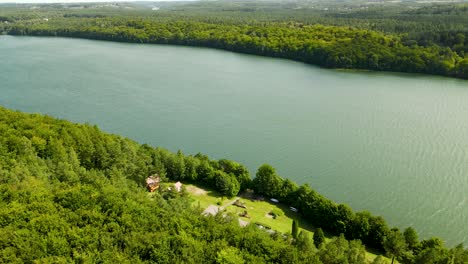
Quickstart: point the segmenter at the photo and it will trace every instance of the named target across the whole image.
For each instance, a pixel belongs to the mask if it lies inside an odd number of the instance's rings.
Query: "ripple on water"
[[[401,227],[414,226],[423,238],[436,235],[453,245],[467,240],[467,235],[468,152],[468,81],[426,76],[377,73],[347,73],[321,69],[299,63],[205,49],[150,45],[139,45],[56,38],[19,38],[2,36],[0,73],[0,104],[19,110],[46,113],[62,118],[97,124],[107,131],[127,136],[139,141],[193,154],[201,151],[215,158],[229,158],[246,164],[253,173],[263,163],[271,163],[281,175],[301,183],[307,183],[335,201],[348,204],[358,210],[368,210],[387,219],[390,225]]]

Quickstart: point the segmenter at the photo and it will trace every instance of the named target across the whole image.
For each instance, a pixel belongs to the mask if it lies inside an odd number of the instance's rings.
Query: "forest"
[[[223,1],[203,2],[173,4],[164,3],[155,11],[142,4],[126,4],[107,6],[84,5],[4,6],[0,11],[0,32],[13,35],[53,36],[72,37],[125,42],[200,46],[258,55],[290,59],[329,68],[334,68],[419,73],[468,78],[468,45],[466,39],[468,28],[468,4],[459,3],[441,4],[403,4],[369,5],[364,2],[327,3],[321,2],[229,2]]]
[[[367,211],[354,211],[347,205],[334,202],[320,194],[307,184],[301,186],[278,174],[270,164],[263,164],[253,176],[243,164],[227,159],[215,160],[201,153],[190,155],[136,142],[120,136],[104,133],[95,125],[73,123],[38,114],[30,114],[9,110],[0,106],[0,263],[321,263],[390,263],[382,257],[371,260],[365,258],[366,249],[404,264],[464,264],[468,262],[468,250],[461,244],[449,249],[438,237],[420,239],[413,226],[402,229],[389,226],[386,220]],[[153,3],[18,5],[0,5],[0,34],[69,37],[126,42],[200,46],[258,55],[290,59],[329,68],[338,68],[419,73],[468,78],[468,4],[459,3],[437,4],[423,4],[410,1],[397,4],[385,1],[371,5],[364,1],[249,2],[239,1]],[[202,208],[194,206],[186,192],[162,191],[148,193],[144,184],[147,176],[159,173],[163,182],[180,181],[213,189],[230,198],[248,189],[264,197],[277,199],[282,203],[296,208],[303,219],[316,228],[313,237],[293,226],[290,234],[267,233],[253,225],[241,228],[235,215],[202,216]],[[330,239],[324,242],[322,229]]]
[[[43,115],[17,112],[0,107],[0,214],[0,263],[7,263],[147,263],[382,263],[387,263],[381,256],[369,262],[365,257],[366,249],[370,249],[403,263],[451,263],[462,264],[468,262],[468,250],[461,244],[453,248],[446,248],[440,238],[419,239],[416,230],[410,227],[402,231],[388,226],[384,219],[366,212],[355,212],[346,205],[336,203],[322,196],[307,185],[298,186],[293,182],[277,175],[274,168],[267,164],[260,166],[253,180],[245,166],[229,159],[213,160],[203,154],[189,155],[137,143],[129,139],[101,132],[97,126],[77,124]],[[297,229],[291,233],[271,235],[253,225],[243,228],[239,226],[235,215],[201,216],[201,208],[192,206],[190,199],[184,192],[147,192],[144,184],[146,176],[158,173],[164,180],[179,180],[213,188],[231,198],[247,188],[267,197],[276,197],[282,202],[296,207],[305,219],[318,228],[312,238]],[[315,236],[323,230],[334,237],[326,243]]]

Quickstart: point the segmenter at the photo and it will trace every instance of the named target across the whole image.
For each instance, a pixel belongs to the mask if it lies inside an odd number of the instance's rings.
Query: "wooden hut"
[[[159,175],[155,174],[156,175],[149,176],[146,180],[146,186],[149,192],[153,192],[157,189],[159,188],[160,184],[160,179]]]

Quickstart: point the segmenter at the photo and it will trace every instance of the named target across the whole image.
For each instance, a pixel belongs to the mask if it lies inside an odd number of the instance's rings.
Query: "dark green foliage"
[[[316,248],[320,248],[320,247],[325,241],[325,237],[322,229],[321,228],[317,228],[317,229],[314,233],[313,237],[313,241]]]
[[[293,238],[296,239],[297,239],[299,231],[299,227],[298,220],[294,219],[296,220],[293,220],[292,225],[292,229],[291,233]]]
[[[467,78],[466,54],[468,50],[466,38],[468,13],[457,6],[449,6],[461,14],[434,17],[432,10],[421,10],[417,15],[411,8],[393,9],[387,11],[383,8],[370,8],[369,12],[363,12],[359,6],[352,11],[341,12],[345,9],[350,9],[347,5],[321,13],[308,6],[287,7],[279,8],[271,3],[263,3],[264,7],[253,7],[250,12],[245,12],[251,8],[248,3],[240,3],[234,7],[222,2],[208,6],[201,4],[186,4],[183,9],[160,10],[157,15],[143,11],[117,12],[105,9],[75,11],[45,8],[32,16],[22,9],[5,9],[0,15],[12,22],[8,24],[0,23],[0,30],[13,35],[59,36],[140,43],[151,43],[201,46],[272,57],[286,58],[331,68],[347,68],[434,74]],[[275,10],[271,15],[265,15],[263,8]],[[49,20],[37,19],[49,16]],[[239,180],[244,189],[243,182]]]
[[[292,204],[294,201],[294,195],[298,188],[297,184],[288,179],[286,179],[284,180],[279,192],[278,197],[280,200],[285,202],[289,204]]]
[[[240,186],[237,180],[234,176],[228,174],[222,171],[215,171],[214,175],[215,185],[216,189],[218,190],[224,195],[230,198],[233,197],[239,192]]]
[[[237,181],[240,185],[240,190],[244,190],[251,187],[251,179],[250,174],[246,167],[236,162],[224,159],[222,159],[218,161],[219,168],[220,167],[225,173],[233,175]]]
[[[419,246],[419,242],[418,235],[414,229],[415,228],[409,227],[405,229],[403,235],[408,249],[410,250],[414,250],[418,248]]]
[[[433,248],[431,249],[439,248],[443,248],[443,242],[441,239],[434,237],[428,239],[420,241],[420,249],[423,250]]]
[[[280,191],[282,184],[282,180],[276,173],[274,168],[267,164],[262,164],[264,165],[260,166],[253,181],[253,185],[255,192],[265,195],[269,197],[277,197]]]

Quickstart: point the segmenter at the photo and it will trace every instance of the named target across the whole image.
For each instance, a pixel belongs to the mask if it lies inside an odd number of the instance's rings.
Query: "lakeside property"
[[[174,152],[180,149],[189,154],[202,152],[216,159],[228,157],[245,165],[252,175],[261,163],[274,164],[280,175],[300,184],[307,183],[320,193],[334,201],[347,204],[356,211],[367,210],[386,219],[388,223],[399,228],[414,227],[422,239],[439,237],[450,247],[466,241],[468,209],[465,205],[466,197],[468,163],[461,162],[466,156],[468,133],[466,102],[468,98],[467,81],[418,75],[379,73],[353,73],[322,69],[290,61],[238,54],[209,49],[153,45],[141,45],[74,39],[1,36],[0,54],[4,63],[0,64],[2,91],[0,104],[22,111],[44,113],[76,122],[98,124],[105,131],[126,136],[140,142],[169,149]]]
[[[240,226],[244,226],[248,224],[262,224],[270,230],[284,234],[291,234],[293,219],[298,220],[300,229],[305,232],[312,238],[315,228],[297,213],[292,211],[289,207],[283,204],[272,202],[267,199],[255,199],[247,192],[242,193],[237,196],[232,198],[228,198],[222,195],[218,192],[209,188],[199,186],[192,184],[183,184],[183,190],[187,192],[193,200],[192,205],[201,209],[205,215],[212,215],[219,212],[224,213],[231,213],[239,217],[239,222]],[[378,255],[367,250],[365,258],[369,261],[373,261]],[[244,208],[234,205],[237,200],[247,208]],[[166,188],[174,185],[174,182],[170,182],[165,185]],[[246,211],[249,217],[243,217],[239,215]],[[271,212],[281,212],[275,217],[272,216]],[[327,235],[326,242],[330,241],[331,236]],[[384,260],[389,260],[383,256]]]

